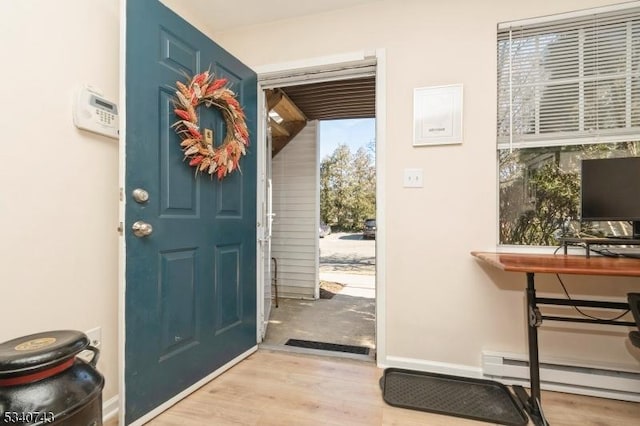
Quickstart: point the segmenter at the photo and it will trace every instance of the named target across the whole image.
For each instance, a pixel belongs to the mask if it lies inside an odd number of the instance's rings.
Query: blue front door
[[[256,113],[256,74],[246,66],[156,0],[128,0],[126,11],[126,170],[124,194],[126,207],[124,231],[126,235],[125,358],[125,420],[129,424],[256,345],[256,151],[255,147]],[[236,171],[221,181],[208,175],[195,176],[195,169],[183,160],[179,137],[171,126],[176,120],[172,101],[177,81],[186,82],[187,77],[209,69],[218,77],[228,78],[246,114],[252,144],[240,161],[241,172]],[[198,111],[200,128],[213,129],[215,143],[220,144],[227,130],[218,110],[201,106]],[[153,229],[148,236],[135,236],[131,226],[138,221],[150,224]],[[134,201],[133,194],[137,188],[148,192],[148,201]]]

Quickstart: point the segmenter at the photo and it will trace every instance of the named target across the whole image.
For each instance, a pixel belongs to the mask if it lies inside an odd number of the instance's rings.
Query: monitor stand
[[[568,245],[583,244],[586,251],[586,257],[590,257],[591,245],[599,246],[603,245],[605,246],[609,245],[614,246],[620,245],[631,246],[640,246],[640,238],[624,236],[619,236],[615,237],[604,237],[600,238],[596,237],[574,238],[561,238],[559,239],[564,249],[564,254],[568,255]]]

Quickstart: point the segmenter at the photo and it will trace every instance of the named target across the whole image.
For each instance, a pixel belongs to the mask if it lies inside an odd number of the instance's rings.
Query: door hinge
[[[119,222],[119,224],[117,228],[118,233],[121,235],[123,235],[123,229],[124,227],[123,222]]]
[[[119,200],[122,202],[124,198],[124,192],[122,187],[120,187],[119,190]]]

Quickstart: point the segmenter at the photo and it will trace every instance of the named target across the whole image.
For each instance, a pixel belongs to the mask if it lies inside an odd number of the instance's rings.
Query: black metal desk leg
[[[513,386],[514,390],[517,396],[523,404],[533,423],[538,426],[546,426],[548,424],[541,409],[541,399],[538,350],[538,339],[537,328],[541,322],[541,317],[537,306],[534,277],[534,273],[527,273],[527,288],[526,292],[527,308],[527,323],[528,345],[530,372],[530,382],[531,396],[520,386]]]
[[[538,407],[535,401],[541,401],[539,366],[539,356],[537,328],[540,322],[536,299],[534,277],[534,273],[527,273],[527,291],[528,335],[528,347],[529,353],[530,375],[531,397],[534,409],[538,412]]]

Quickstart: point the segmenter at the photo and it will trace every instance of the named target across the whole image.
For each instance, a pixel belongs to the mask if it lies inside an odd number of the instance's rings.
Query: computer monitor
[[[625,158],[596,159],[582,160],[581,186],[581,219],[585,221],[631,221],[633,226],[633,238],[640,238],[640,157],[627,157]]]

